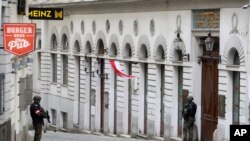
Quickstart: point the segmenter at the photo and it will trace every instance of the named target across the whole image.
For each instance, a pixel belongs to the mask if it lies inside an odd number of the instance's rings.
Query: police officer
[[[184,107],[183,111],[182,115],[183,114],[184,121],[183,134],[184,138],[183,136],[183,141],[192,141],[193,137],[193,131],[195,119],[195,117],[197,106],[193,101],[193,97],[192,96],[188,96],[186,99],[186,103]]]
[[[43,118],[47,118],[47,115],[44,110],[40,105],[41,97],[39,96],[34,96],[33,98],[33,102],[34,101],[30,107],[30,113],[32,118],[34,130],[35,130],[34,141],[40,141],[42,136],[42,127],[44,123],[44,122]]]

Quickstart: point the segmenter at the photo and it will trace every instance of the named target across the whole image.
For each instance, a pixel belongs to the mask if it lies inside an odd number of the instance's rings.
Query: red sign
[[[5,23],[3,24],[4,36],[4,50],[5,50],[13,54],[20,56],[28,53],[34,51],[35,47],[35,40],[36,24],[34,23]]]

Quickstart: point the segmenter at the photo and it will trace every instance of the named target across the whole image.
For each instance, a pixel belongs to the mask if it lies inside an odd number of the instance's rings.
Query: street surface
[[[118,137],[102,136],[90,134],[81,134],[67,133],[59,132],[47,131],[47,133],[43,133],[42,137],[42,141],[146,141],[141,139],[127,138]],[[146,140],[149,141],[151,140]]]

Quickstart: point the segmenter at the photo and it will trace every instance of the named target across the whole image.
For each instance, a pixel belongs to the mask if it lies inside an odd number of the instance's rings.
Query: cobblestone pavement
[[[146,140],[139,139],[128,138],[116,137],[104,136],[89,134],[78,134],[68,133],[58,132],[48,131],[47,133],[43,133],[42,137],[42,141],[144,141]],[[147,141],[151,141],[149,140],[147,140]]]

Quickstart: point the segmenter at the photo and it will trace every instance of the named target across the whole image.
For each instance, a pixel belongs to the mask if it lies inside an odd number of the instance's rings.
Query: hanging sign
[[[5,23],[3,24],[4,38],[4,50],[9,52],[15,55],[20,56],[31,52],[34,51],[35,47],[35,40],[36,24],[34,23]]]
[[[29,8],[29,10],[28,15],[29,19],[46,20],[63,20],[63,9],[61,8]]]

